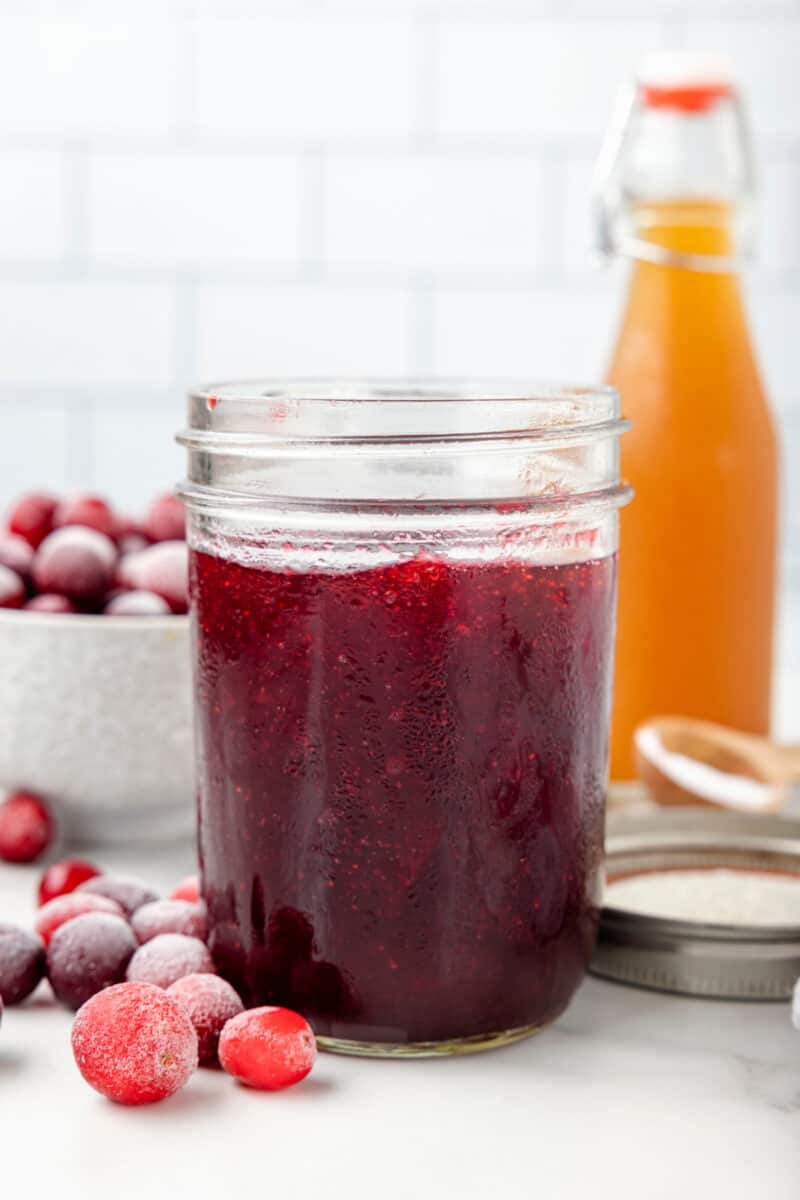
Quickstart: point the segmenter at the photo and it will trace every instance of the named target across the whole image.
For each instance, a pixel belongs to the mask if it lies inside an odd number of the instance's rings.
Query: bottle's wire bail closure
[[[755,191],[755,176],[751,137],[743,105],[737,93],[733,91],[729,97],[743,154],[741,183],[745,200],[737,233],[738,252],[732,255],[712,254],[679,251],[637,236],[631,216],[633,199],[626,193],[624,178],[630,149],[643,104],[640,85],[633,79],[620,89],[595,167],[591,192],[596,251],[605,259],[623,257],[657,265],[708,273],[737,273],[752,255],[752,238],[751,201]]]

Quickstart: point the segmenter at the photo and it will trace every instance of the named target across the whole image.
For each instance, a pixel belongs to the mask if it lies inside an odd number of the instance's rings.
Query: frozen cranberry
[[[110,506],[103,498],[90,495],[75,495],[64,499],[58,505],[55,511],[53,522],[55,528],[70,526],[80,526],[93,529],[112,538],[116,531],[116,521]]]
[[[182,502],[172,493],[166,493],[154,499],[147,511],[143,525],[144,532],[154,542],[185,539],[185,511]]]
[[[214,962],[205,944],[198,939],[178,933],[161,933],[141,945],[134,955],[128,967],[127,977],[129,981],[149,982],[166,989],[177,980],[187,975],[197,973],[216,973]]]
[[[24,604],[26,596],[26,590],[24,581],[15,571],[4,565],[0,564],[0,608],[17,609],[21,608]]]
[[[119,905],[129,917],[141,906],[157,899],[157,895],[151,888],[135,879],[105,875],[100,875],[79,886],[78,893],[106,897]]]
[[[7,1006],[19,1003],[32,993],[44,975],[45,965],[45,951],[41,940],[26,931],[6,923],[0,923],[0,997]]]
[[[28,600],[24,606],[26,610],[46,613],[61,614],[69,614],[77,612],[76,606],[66,597],[55,593],[41,593]]]
[[[133,914],[131,922],[134,931],[140,943],[144,943],[163,933],[179,933],[205,941],[207,934],[207,918],[205,905],[201,903],[191,903],[186,901],[169,899],[154,901],[144,905]]]
[[[97,912],[79,916],[65,923],[53,933],[47,951],[47,975],[56,998],[67,1007],[76,1010],[98,991],[124,981],[126,969],[137,945],[133,932],[123,917]]]
[[[24,538],[17,534],[7,533],[0,533],[0,564],[12,570],[25,581],[29,581],[34,554],[33,548]]]
[[[10,794],[0,805],[0,859],[10,862],[21,863],[33,862],[48,848],[54,836],[55,824],[47,806],[40,796],[21,791]]]
[[[58,502],[56,498],[46,493],[30,493],[21,497],[13,506],[8,517],[8,528],[10,532],[20,535],[35,549],[53,529],[53,519]]]
[[[217,1063],[219,1037],[223,1028],[228,1021],[244,1011],[244,1006],[238,994],[230,984],[218,976],[206,973],[188,975],[178,980],[167,989],[167,993],[182,1007],[191,1020],[197,1033],[199,1062],[205,1065]]]
[[[186,613],[188,602],[188,549],[184,542],[172,540],[159,543],[135,555],[127,567],[127,578],[131,580],[134,587],[154,592],[166,600],[174,613]]]
[[[118,535],[117,542],[119,550],[121,555],[126,556],[137,553],[146,548],[150,544],[148,539],[142,534],[138,532],[132,531]]]
[[[199,879],[197,875],[190,875],[183,879],[177,886],[170,895],[171,899],[179,899],[191,902],[197,902],[200,898],[200,894]]]
[[[305,1078],[313,1067],[316,1056],[316,1042],[309,1024],[300,1014],[284,1008],[267,1006],[249,1010],[233,1018],[225,1026],[219,1039],[219,1059],[224,1070],[248,1086],[262,1090],[275,1090],[287,1087]]]
[[[126,1105],[139,1105],[161,1100],[175,1093],[189,1080],[198,1063],[197,1037],[190,1019],[181,1007],[162,990],[146,983],[123,983],[106,989],[92,997],[77,1014],[72,1031],[72,1047],[77,1067],[88,1084],[110,1100]]]
[[[55,931],[67,922],[87,913],[103,913],[122,917],[126,914],[119,904],[104,896],[88,895],[77,890],[68,894],[57,897],[49,901],[39,909],[34,924],[36,932],[47,947]]]
[[[58,897],[72,892],[82,883],[101,874],[99,869],[88,861],[76,859],[64,859],[48,866],[43,873],[38,886],[38,904],[41,906]]]
[[[94,529],[71,526],[57,530],[48,536],[38,549],[34,560],[33,571],[35,584],[40,591],[59,593],[78,603],[96,603],[112,585],[116,560],[116,548],[110,538]]]
[[[171,610],[166,601],[159,596],[152,592],[140,590],[122,591],[111,599],[104,609],[105,615],[150,616],[169,615]]]

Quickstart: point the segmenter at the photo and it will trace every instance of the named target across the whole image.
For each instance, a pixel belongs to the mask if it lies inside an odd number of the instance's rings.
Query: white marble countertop
[[[235,1197],[412,1200],[447,1197],[510,1200],[674,1200],[797,1200],[800,1195],[800,1035],[791,1028],[788,1004],[725,1003],[677,998],[588,979],[566,1015],[549,1031],[510,1048],[460,1059],[390,1062],[321,1056],[311,1077],[293,1090],[272,1095],[246,1091],[218,1072],[200,1071],[176,1098],[144,1109],[119,1109],[86,1087],[71,1060],[69,1014],[50,1003],[45,986],[25,1006],[7,1010],[0,1031],[0,1186],[4,1196],[46,1200],[107,1200]],[[165,889],[191,867],[191,847],[98,855],[105,868],[140,874]],[[37,869],[0,866],[0,919],[30,923]]]

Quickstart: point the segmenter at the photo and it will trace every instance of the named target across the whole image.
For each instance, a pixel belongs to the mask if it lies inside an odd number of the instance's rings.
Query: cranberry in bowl
[[[0,535],[0,579],[12,575],[14,582],[0,597],[0,788],[31,790],[45,797],[56,813],[60,830],[69,839],[100,842],[159,837],[184,831],[192,825],[193,764],[183,505],[171,494],[157,498],[140,521],[121,515],[102,497],[83,495],[60,498],[36,491],[12,504]]]
[[[213,958],[248,1005],[284,1005],[307,1015],[323,1049],[394,1057],[456,1053],[502,1044],[533,1033],[559,1017],[583,977],[595,938],[602,864],[607,732],[614,618],[618,508],[628,495],[618,476],[618,438],[624,427],[613,389],[404,382],[227,384],[190,395],[187,485],[201,860]]]

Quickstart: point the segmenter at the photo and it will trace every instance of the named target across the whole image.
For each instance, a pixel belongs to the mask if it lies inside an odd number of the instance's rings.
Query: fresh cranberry
[[[300,1014],[284,1008],[267,1006],[249,1010],[231,1019],[222,1030],[219,1042],[219,1059],[224,1070],[249,1087],[264,1090],[277,1090],[294,1084],[306,1077],[313,1067],[316,1056],[316,1042],[309,1024]]]
[[[193,903],[181,900],[166,899],[153,901],[140,907],[131,917],[131,924],[140,943],[144,943],[163,933],[179,933],[205,941],[207,934],[207,918],[205,905],[199,902]]]
[[[53,519],[58,502],[56,498],[45,493],[30,493],[21,497],[13,506],[8,517],[8,528],[10,532],[20,535],[35,549],[53,529]]]
[[[198,939],[178,933],[161,933],[139,947],[128,966],[127,977],[129,981],[147,982],[166,989],[177,980],[187,975],[197,973],[216,973],[214,962],[205,944]]]
[[[129,918],[141,906],[157,899],[157,894],[146,885],[135,879],[105,875],[100,875],[80,885],[77,894],[88,894],[108,898],[120,906]]]
[[[26,594],[25,582],[15,571],[4,565],[0,564],[0,608],[19,609],[24,605]]]
[[[33,992],[44,975],[45,965],[45,951],[41,940],[26,931],[6,923],[0,923],[0,997],[6,1005],[14,1005],[20,1002]]]
[[[102,498],[90,495],[77,495],[63,499],[57,506],[53,522],[55,529],[67,526],[80,526],[93,529],[109,537],[113,537],[116,531],[116,521],[110,505]]]
[[[169,615],[171,610],[167,602],[158,595],[152,592],[141,590],[122,591],[109,601],[104,610],[105,615],[118,616],[152,616]]]
[[[69,921],[88,913],[103,913],[123,917],[125,913],[121,906],[111,899],[103,896],[89,895],[78,890],[52,899],[39,909],[34,924],[36,932],[47,947],[55,931]]]
[[[123,917],[97,912],[75,917],[58,928],[52,936],[47,951],[47,975],[56,998],[67,1007],[76,1010],[98,991],[124,981],[126,969],[137,945],[133,932]]]
[[[26,582],[30,579],[31,569],[34,555],[34,551],[29,542],[18,534],[8,533],[0,533],[0,564],[12,570]]]
[[[38,888],[38,905],[42,906],[57,897],[71,893],[81,884],[100,874],[100,870],[88,861],[76,859],[65,859],[49,865],[42,874]]]
[[[227,1022],[244,1011],[244,1006],[238,994],[230,984],[218,976],[206,973],[188,975],[178,980],[167,989],[167,994],[175,1000],[191,1019],[198,1037],[198,1048],[199,1062],[204,1065],[216,1064],[218,1060],[218,1045],[221,1032]]]
[[[77,612],[76,606],[66,597],[55,593],[41,593],[28,600],[24,606],[26,610],[54,614],[71,614]]]
[[[122,983],[97,993],[79,1011],[72,1029],[72,1048],[77,1066],[87,1083],[110,1100],[126,1105],[139,1105],[161,1100],[173,1094],[186,1084],[198,1064],[197,1037],[191,1021],[181,1007],[162,990],[146,983]]]
[[[33,568],[34,580],[39,591],[59,593],[80,604],[98,602],[112,585],[116,560],[116,548],[108,536],[93,529],[69,526],[55,531],[46,538],[37,551]]]
[[[8,862],[23,863],[34,862],[51,844],[55,830],[55,824],[47,806],[42,798],[32,793],[19,791],[11,794],[0,805],[0,858]]]
[[[129,586],[154,592],[166,600],[174,613],[186,613],[188,604],[188,549],[184,542],[172,540],[159,543],[134,556],[126,565],[125,579],[130,580]]]
[[[147,511],[143,525],[144,531],[151,541],[156,542],[175,540],[183,540],[185,536],[185,510],[181,501],[172,493],[166,493],[154,499]]]
[[[183,879],[172,892],[169,899],[184,900],[191,902],[197,902],[200,898],[200,892],[199,879],[197,875],[190,875]]]

